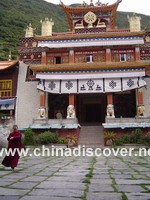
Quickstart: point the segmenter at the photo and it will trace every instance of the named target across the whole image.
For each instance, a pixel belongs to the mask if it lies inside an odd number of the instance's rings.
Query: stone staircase
[[[81,129],[79,139],[79,143],[77,144],[81,145],[85,145],[86,147],[97,148],[99,147],[100,148],[104,146],[103,131],[103,127],[99,125],[100,126],[95,125],[97,126],[81,126]]]

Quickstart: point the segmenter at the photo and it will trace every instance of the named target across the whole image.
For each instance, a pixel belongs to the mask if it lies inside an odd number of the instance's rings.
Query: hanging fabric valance
[[[99,78],[81,79],[61,80],[50,80],[40,79],[39,83],[38,81],[37,89],[47,92],[52,93],[58,93],[62,94],[69,93],[99,93],[116,92],[125,91],[138,88],[145,86],[146,86],[146,83],[143,77],[132,77],[124,78],[126,77],[120,78],[116,77],[118,78],[105,78],[97,79]]]
[[[15,106],[16,100],[17,99],[13,98],[11,99],[0,99],[0,110],[13,110]]]

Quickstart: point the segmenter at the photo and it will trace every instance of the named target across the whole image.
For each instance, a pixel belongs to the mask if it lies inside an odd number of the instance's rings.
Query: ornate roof
[[[70,34],[72,33],[65,35],[64,33],[64,35],[48,36],[35,36],[35,39],[39,41],[46,40],[57,40],[70,39],[74,39],[91,38],[112,38],[121,37],[138,36],[144,36],[146,32],[145,31],[133,32],[124,31],[126,32],[119,31],[121,32],[117,31],[118,32],[107,31],[109,32],[103,32],[96,34],[98,33],[92,34],[93,33],[89,34]]]
[[[74,28],[73,20],[75,16],[75,15],[82,14],[82,16],[89,12],[91,12],[97,14],[99,11],[99,13],[103,13],[103,14],[107,12],[108,13],[109,13],[110,20],[110,24],[111,28],[115,28],[115,25],[116,11],[119,4],[122,0],[117,0],[117,2],[113,4],[109,5],[107,4],[103,4],[98,6],[94,6],[93,4],[89,6],[83,6],[85,5],[81,6],[73,7],[64,5],[62,1],[60,4],[60,5],[64,10],[66,14],[68,21],[69,22],[70,30],[73,30]]]
[[[62,35],[54,36],[48,37],[50,36],[45,37],[37,36],[36,35],[35,40],[36,38],[38,45],[36,46],[46,48],[44,47],[53,48],[62,48],[79,47],[96,46],[100,46],[119,45],[133,45],[144,44],[144,41],[145,31],[133,32],[127,32],[129,31],[121,32],[122,31],[114,32],[109,31],[111,32],[104,32],[92,34],[78,34]]]
[[[0,61],[0,71],[13,67],[14,65],[18,64],[18,61]]]
[[[44,72],[42,71],[49,72],[57,72],[69,71],[86,70],[103,70],[116,69],[139,68],[146,68],[146,72],[147,71],[149,75],[150,73],[150,61],[139,61],[135,62],[103,62],[83,63],[79,63],[61,64],[55,64],[53,65],[49,64],[30,65],[30,69],[35,72]]]

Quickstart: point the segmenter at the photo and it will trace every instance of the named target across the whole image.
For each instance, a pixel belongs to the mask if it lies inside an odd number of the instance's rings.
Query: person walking
[[[2,162],[2,166],[3,165],[6,167],[11,167],[12,170],[14,170],[16,166],[17,167],[20,156],[19,157],[18,151],[20,151],[23,145],[22,144],[22,139],[21,141],[22,136],[21,132],[18,130],[18,126],[17,125],[13,125],[13,132],[10,133],[7,139],[8,141],[8,145],[7,152],[8,152],[10,148],[14,154],[9,153],[11,154],[5,156]],[[15,153],[13,152],[14,150],[15,152]]]

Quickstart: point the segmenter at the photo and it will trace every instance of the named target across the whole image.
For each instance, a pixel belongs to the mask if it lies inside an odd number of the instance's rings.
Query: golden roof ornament
[[[130,28],[131,33],[132,32],[136,32],[141,31],[141,17],[136,15],[134,12],[132,16],[127,15],[129,16],[127,16]]]
[[[102,4],[100,0],[99,0],[94,4],[97,6],[104,6],[108,5],[108,3],[104,4],[103,2]]]
[[[36,30],[36,28],[33,28],[30,22],[28,26],[27,24],[27,28],[25,30],[25,35],[26,39],[28,37],[34,37],[34,30]]]
[[[52,26],[54,25],[54,21],[53,23],[52,18],[50,19],[46,17],[45,19],[40,21],[41,23],[41,35],[44,36],[51,36],[52,34]]]
[[[91,0],[90,5],[90,6],[94,6],[93,1],[94,0]]]

